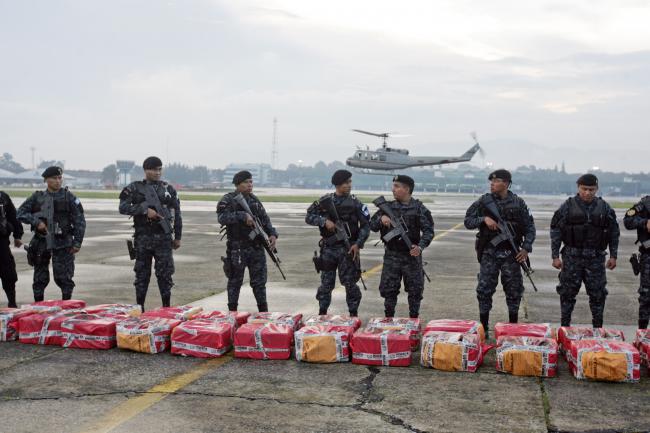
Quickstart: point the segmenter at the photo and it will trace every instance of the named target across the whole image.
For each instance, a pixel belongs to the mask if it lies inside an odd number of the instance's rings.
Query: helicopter
[[[455,157],[437,156],[409,156],[409,151],[406,149],[388,147],[387,142],[388,138],[404,137],[409,135],[401,135],[389,132],[383,133],[377,133],[356,129],[352,129],[352,131],[381,138],[383,140],[382,147],[372,151],[368,146],[365,150],[358,148],[353,155],[346,160],[346,164],[351,167],[362,169],[362,172],[368,174],[392,174],[384,172],[420,166],[438,165],[470,161],[475,154],[482,150],[477,140],[475,133],[470,133],[475,142],[473,146],[463,154]]]

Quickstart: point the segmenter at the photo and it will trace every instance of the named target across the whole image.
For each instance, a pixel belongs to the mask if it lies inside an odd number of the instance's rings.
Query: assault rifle
[[[515,241],[515,236],[512,228],[510,224],[502,219],[498,208],[491,195],[487,195],[485,200],[483,202],[485,209],[497,220],[499,234],[489,242],[495,247],[504,241],[508,241],[515,256],[519,253],[521,249]],[[532,278],[533,271],[530,266],[530,261],[528,258],[523,262],[519,262],[520,265],[526,276],[529,280],[535,292],[539,291],[538,290]]]
[[[263,228],[258,218],[252,212],[248,204],[241,193],[240,193],[233,197],[235,201],[253,220],[254,224],[249,236],[250,240],[260,242],[267,253],[280,272],[284,280],[286,280],[285,275],[280,265],[281,261],[277,254],[277,250],[275,247],[271,247],[269,237]]]
[[[44,235],[46,242],[46,250],[53,250],[55,247],[55,240],[54,236],[62,234],[62,231],[57,222],[54,221],[54,207],[53,198],[51,195],[47,194],[44,202],[40,209],[40,211],[33,214],[37,221],[43,221],[46,225],[46,231]]]
[[[149,207],[153,208],[158,214],[160,218],[157,221],[161,226],[165,234],[170,234],[172,231],[172,227],[170,223],[171,217],[169,209],[165,206],[163,206],[157,193],[152,185],[145,185],[144,190],[145,200],[145,204]]]
[[[349,251],[351,247],[350,240],[350,230],[348,224],[340,220],[335,204],[334,204],[332,195],[327,195],[320,200],[321,207],[324,208],[335,225],[335,232],[333,236],[335,237],[337,241],[342,241],[347,251]],[[361,270],[360,256],[359,254],[352,260],[360,276],[360,280],[365,290],[367,290],[365,282],[362,276],[363,271]]]
[[[415,244],[413,244],[408,235],[408,231],[402,218],[397,218],[397,217],[383,195],[373,200],[373,204],[378,208],[391,220],[392,230],[385,234],[382,238],[383,241],[387,243],[391,240],[398,236],[400,237],[407,247],[409,251],[412,249]],[[422,265],[422,271],[424,276],[428,282],[432,282],[424,269]],[[422,255],[415,258],[421,262],[422,260]]]

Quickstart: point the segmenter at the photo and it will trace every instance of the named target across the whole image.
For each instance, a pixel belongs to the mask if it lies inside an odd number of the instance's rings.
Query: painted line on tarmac
[[[444,231],[437,235],[433,238],[432,242],[437,240],[445,236],[463,226],[465,224],[462,222],[455,225],[449,229]],[[365,277],[374,274],[380,271],[383,267],[383,263],[381,263],[368,270],[364,271],[361,276]],[[340,285],[335,290],[339,291],[341,290],[345,290],[344,286]]]
[[[163,399],[190,384],[213,370],[222,366],[234,359],[230,354],[220,358],[214,358],[206,361],[194,368],[188,371],[174,376],[154,386],[143,393],[131,398],[116,406],[98,420],[90,425],[80,430],[80,433],[107,433],[135,417]]]

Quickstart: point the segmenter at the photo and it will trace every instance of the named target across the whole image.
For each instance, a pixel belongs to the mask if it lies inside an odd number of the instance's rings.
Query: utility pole
[[[271,159],[271,163],[272,169],[276,170],[277,168],[278,151],[277,146],[277,118],[274,117],[273,122],[273,135],[272,142]]]

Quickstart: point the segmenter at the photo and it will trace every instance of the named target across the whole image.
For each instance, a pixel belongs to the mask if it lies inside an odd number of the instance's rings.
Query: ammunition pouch
[[[315,250],[314,255],[312,259],[317,273],[321,271],[336,271],[338,264],[337,262],[332,262],[328,261],[323,258],[323,240],[318,244],[321,245],[320,257]]]
[[[635,253],[633,253],[630,258],[629,260],[632,267],[633,272],[635,276],[639,275],[641,271],[641,266],[640,261],[639,254]]]
[[[229,279],[231,278],[232,272],[232,265],[230,259],[227,257],[221,256],[221,259],[223,263],[223,269],[225,276]]]

